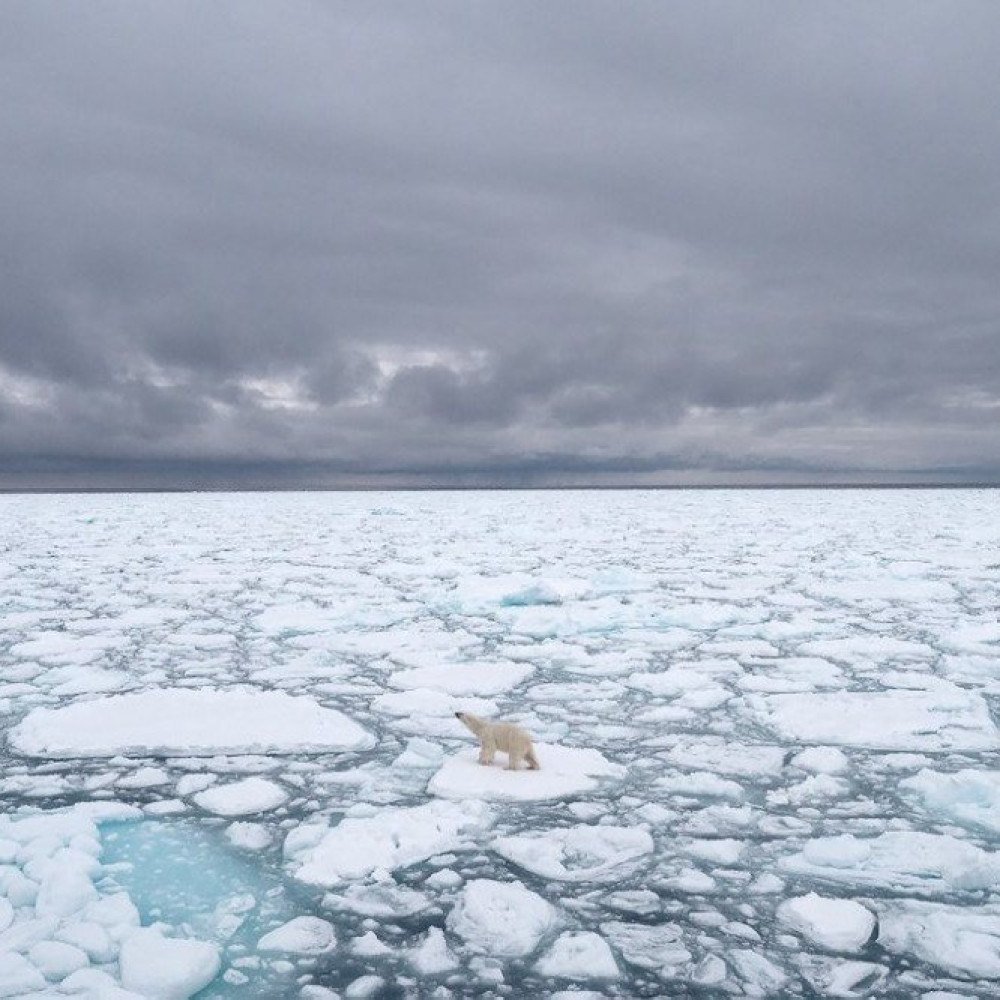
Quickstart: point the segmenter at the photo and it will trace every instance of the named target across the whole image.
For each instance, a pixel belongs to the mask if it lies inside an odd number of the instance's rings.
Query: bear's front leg
[[[495,745],[493,741],[484,739],[479,754],[479,763],[482,765],[492,765],[496,749]]]
[[[522,760],[522,754],[512,750],[508,754],[508,761],[507,770],[518,770]]]

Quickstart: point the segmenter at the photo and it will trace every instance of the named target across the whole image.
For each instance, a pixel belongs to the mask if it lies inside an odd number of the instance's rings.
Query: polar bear
[[[526,761],[529,769],[535,770],[539,769],[539,764],[534,752],[530,734],[512,723],[483,719],[470,713],[456,712],[456,716],[481,742],[479,764],[491,765],[497,750],[505,752],[508,758],[507,770],[517,770],[522,760]]]

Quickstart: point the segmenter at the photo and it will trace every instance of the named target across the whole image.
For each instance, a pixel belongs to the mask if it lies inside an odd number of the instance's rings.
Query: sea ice
[[[915,793],[929,813],[970,828],[1000,833],[1000,771],[965,769],[952,773],[944,773],[923,769],[916,775],[902,780],[899,787],[905,791]]]
[[[605,979],[615,979],[619,977],[619,969],[609,946],[601,936],[593,932],[566,932],[559,936],[550,948],[536,963],[535,970],[543,976],[576,980]]]
[[[318,917],[306,916],[299,916],[276,928],[263,936],[257,943],[257,950],[263,952],[275,952],[299,955],[318,955],[332,950],[337,942],[332,924]]]
[[[610,762],[598,751],[592,748],[578,749],[551,744],[535,743],[535,750],[541,769],[510,771],[506,769],[503,755],[499,755],[493,766],[479,765],[477,749],[465,750],[447,760],[429,782],[427,789],[429,793],[443,798],[463,800],[471,799],[521,801],[567,798],[597,789],[600,778],[620,779],[625,773],[625,768]]]
[[[127,938],[121,948],[120,961],[122,983],[125,987],[153,1000],[187,1000],[214,979],[221,965],[218,949],[211,943],[197,940],[167,938],[155,929],[143,928],[136,931]]]
[[[439,927],[430,927],[422,942],[408,953],[408,960],[421,975],[430,976],[438,975],[456,968],[458,961],[448,947],[444,934]]]
[[[483,832],[492,823],[493,813],[484,803],[465,802],[461,804],[433,801],[417,807],[386,809],[369,818],[346,818],[324,834],[318,842],[300,848],[294,837],[286,838],[285,851],[294,868],[295,876],[305,882],[323,885],[334,885],[344,880],[362,878],[379,869],[391,870],[405,867],[444,852],[466,848],[474,836]]]
[[[907,900],[887,901],[879,906],[879,928],[878,943],[890,952],[911,955],[955,976],[996,981],[1000,978],[1000,908],[995,905],[979,909]]]
[[[872,911],[852,900],[827,898],[811,893],[806,895],[785,900],[777,909],[778,920],[820,947],[835,951],[857,952],[870,940],[877,921]]]
[[[258,777],[250,777],[237,782],[215,785],[195,795],[194,800],[204,811],[223,816],[240,816],[254,814],[273,810],[287,801],[288,795],[280,786],[266,779]]]
[[[388,677],[389,686],[408,691],[414,689],[428,689],[456,696],[473,695],[483,697],[504,693],[519,685],[532,674],[534,668],[531,664],[507,662],[483,661],[429,666],[395,672]]]
[[[665,979],[680,978],[689,967],[693,955],[684,944],[681,929],[674,923],[643,924],[620,921],[608,921],[600,925],[601,932],[629,963],[645,970],[654,971]]]
[[[188,689],[156,689],[81,702],[54,709],[34,709],[9,735],[11,747],[23,755],[51,757],[112,756],[120,753],[169,756],[226,753],[308,752],[370,749],[375,740],[356,723],[338,711],[323,707],[309,697],[294,697],[279,691]]]
[[[995,889],[1000,885],[1000,856],[954,837],[913,831],[890,831],[868,839],[847,835],[809,840],[800,853],[781,859],[780,866],[787,871],[834,883],[876,887],[929,894],[958,890]]]
[[[477,879],[466,883],[447,919],[448,928],[464,940],[472,951],[499,957],[519,957],[532,953],[542,938],[558,923],[558,914],[553,906],[519,882],[502,882],[486,879]]]
[[[500,838],[492,843],[492,850],[523,868],[544,878],[570,882],[609,882],[621,877],[623,866],[653,852],[655,846],[653,838],[643,829],[609,826],[577,826]]]
[[[899,690],[879,692],[796,693],[754,698],[760,718],[781,736],[794,742],[902,750],[986,750],[1000,748],[1000,737],[982,697],[942,681],[933,691]]]

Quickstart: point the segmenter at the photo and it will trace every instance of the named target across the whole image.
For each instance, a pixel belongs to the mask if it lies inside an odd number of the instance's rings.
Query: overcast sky
[[[663,2],[179,2],[3,0],[0,16],[0,485],[705,482],[1000,480],[1000,3],[992,2]]]

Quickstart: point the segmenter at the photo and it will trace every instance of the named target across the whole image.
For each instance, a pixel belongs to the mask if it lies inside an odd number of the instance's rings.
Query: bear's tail
[[[534,752],[534,748],[529,747],[525,755],[525,758],[528,765],[529,769],[536,770],[540,769],[540,766]]]

